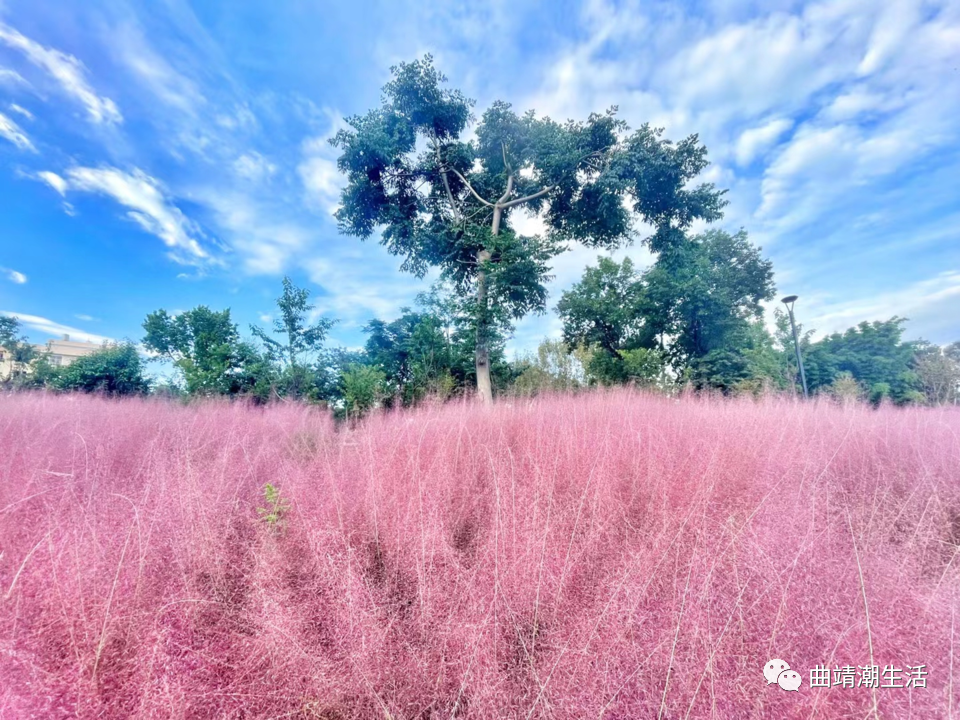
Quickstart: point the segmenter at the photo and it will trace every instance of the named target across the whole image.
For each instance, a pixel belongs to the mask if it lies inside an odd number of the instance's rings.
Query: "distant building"
[[[91,354],[102,349],[103,345],[87,341],[70,340],[70,335],[65,334],[59,339],[52,339],[43,344],[34,346],[39,353],[47,354],[51,364],[57,367],[63,367],[69,365],[77,359]],[[13,369],[13,363],[7,350],[0,348],[0,380],[9,378]]]

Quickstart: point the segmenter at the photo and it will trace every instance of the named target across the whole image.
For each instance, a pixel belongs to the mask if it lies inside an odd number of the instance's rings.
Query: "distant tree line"
[[[410,407],[427,400],[441,401],[473,392],[476,386],[475,337],[468,308],[451,288],[440,284],[417,297],[415,308],[402,308],[396,320],[374,319],[365,326],[366,342],[361,350],[325,345],[335,319],[316,317],[307,292],[285,277],[272,329],[250,326],[251,337],[243,338],[228,309],[218,311],[202,306],[175,315],[161,309],[145,317],[143,342],[108,345],[61,368],[25,339],[15,318],[0,317],[0,347],[10,363],[4,386],[123,395],[157,394],[185,398],[228,396],[263,404],[281,400],[326,404],[340,417],[360,417],[374,407]],[[507,336],[495,333],[489,344],[491,376],[496,395],[531,395],[628,384],[668,393],[685,388],[729,394],[798,393],[799,381],[788,317],[777,309],[773,331],[764,324],[761,303],[773,298],[772,269],[743,233],[708,232],[689,239],[682,252],[664,253],[643,273],[627,258],[620,262],[602,256],[559,300],[556,310],[563,324],[562,338],[543,340],[536,351],[508,361],[504,348]],[[816,341],[800,326],[800,345],[810,392],[842,400],[938,405],[960,403],[960,342],[942,347],[923,341],[903,341],[903,317],[864,323]],[[169,360],[177,375],[164,381],[149,381],[146,368],[152,357]]]

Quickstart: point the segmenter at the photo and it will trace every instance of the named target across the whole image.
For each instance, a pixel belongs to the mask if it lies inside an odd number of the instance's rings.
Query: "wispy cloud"
[[[28,85],[27,81],[17,72],[6,68],[0,68],[0,85]]]
[[[842,300],[833,294],[823,293],[812,295],[805,299],[803,322],[807,327],[814,328],[818,337],[843,330],[863,321],[887,320],[895,315],[908,318],[911,334],[938,342],[951,342],[957,340],[955,319],[960,313],[960,270],[949,270],[928,279],[912,283],[902,287],[849,300]]]
[[[129,173],[110,167],[93,168],[85,167],[73,167],[67,170],[64,177],[51,172],[38,173],[38,176],[63,195],[68,190],[100,194],[111,198],[128,209],[127,216],[146,231],[161,239],[165,245],[171,249],[169,256],[177,262],[184,264],[197,264],[211,260],[211,256],[202,246],[198,238],[201,234],[199,227],[193,222],[171,201],[160,182],[136,168]]]
[[[0,112],[0,136],[8,140],[22,150],[36,152],[36,149],[30,139],[18,125],[6,115]]]
[[[110,48],[119,61],[131,71],[136,78],[138,84],[163,103],[178,110],[191,114],[206,101],[196,84],[192,80],[176,70],[171,63],[152,47],[142,29],[136,23],[129,23],[110,30]]]
[[[89,315],[83,314],[75,314],[74,317],[82,321],[89,322],[94,322],[99,320]]]
[[[6,279],[15,284],[26,284],[28,281],[27,275],[12,269],[0,267],[0,271],[6,278]]]
[[[738,164],[742,166],[748,165],[777,142],[785,132],[789,130],[794,124],[791,120],[783,118],[775,118],[761,125],[744,131],[736,142],[736,159]]]
[[[113,342],[112,338],[87,332],[77,328],[62,324],[44,317],[12,311],[0,310],[0,315],[16,318],[25,326],[42,333],[53,336],[69,335],[72,340],[76,340],[96,343]]]
[[[345,184],[345,180],[337,167],[336,161],[339,153],[330,143],[330,139],[341,129],[347,126],[340,113],[325,111],[331,125],[325,134],[306,140],[302,145],[302,159],[297,169],[305,190],[308,205],[321,208],[326,212],[332,214],[339,206],[341,191]]]
[[[23,107],[15,103],[11,103],[9,107],[11,111],[16,113],[20,115],[28,120],[34,120],[34,115],[30,111]]]
[[[59,84],[63,91],[82,104],[92,120],[98,123],[122,123],[122,117],[114,101],[106,97],[102,97],[95,92],[87,80],[84,66],[76,57],[51,48],[46,47],[25,36],[10,26],[0,24],[0,42],[21,52],[32,63],[45,71]]]
[[[241,155],[234,161],[233,166],[234,171],[237,176],[244,180],[252,182],[259,182],[271,176],[277,172],[277,166],[259,153],[254,151],[250,151]]]
[[[36,173],[35,177],[45,183],[59,194],[64,197],[68,186],[66,180],[56,173],[49,171],[41,171]]]
[[[400,307],[413,305],[417,293],[428,288],[428,281],[421,281],[398,271],[399,260],[392,263],[374,260],[374,256],[363,262],[351,257],[346,253],[326,253],[324,257],[315,257],[304,261],[303,265],[312,281],[326,290],[327,294],[316,298],[317,311],[354,323],[362,321],[372,315],[387,319],[399,316]],[[359,248],[357,253],[380,254],[377,248],[368,246]]]

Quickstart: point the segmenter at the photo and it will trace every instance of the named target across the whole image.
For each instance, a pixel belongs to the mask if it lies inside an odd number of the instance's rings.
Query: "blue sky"
[[[797,316],[821,333],[896,314],[910,318],[909,335],[943,343],[960,339],[960,2],[838,0],[821,3],[721,0],[684,3],[526,2],[443,3],[195,0],[36,2],[0,0],[0,312],[18,315],[35,342],[66,332],[77,338],[140,338],[143,318],[150,310],[230,307],[241,328],[268,321],[284,273],[311,289],[320,312],[340,319],[331,342],[348,346],[363,344],[362,326],[372,317],[392,318],[430,283],[399,272],[399,262],[374,242],[339,236],[332,218],[341,184],[328,138],[347,117],[376,105],[390,65],[431,52],[441,70],[482,107],[497,98],[560,120],[615,106],[632,127],[649,120],[675,139],[698,132],[713,160],[704,177],[731,191],[722,227],[745,228],[774,263],[779,294],[798,294]],[[577,247],[555,261],[550,307],[598,253]],[[528,349],[561,327],[553,313],[520,322],[511,349]],[[642,247],[614,253],[650,262]],[[536,232],[539,220],[526,217],[521,228]]]

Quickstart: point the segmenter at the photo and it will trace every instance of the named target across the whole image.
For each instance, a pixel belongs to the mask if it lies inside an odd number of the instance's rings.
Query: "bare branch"
[[[499,206],[504,209],[515,206],[540,197],[555,189],[554,187],[549,187],[544,189],[543,189],[536,193],[504,203],[498,203]]]
[[[449,168],[465,185],[478,201],[490,207],[495,207],[495,204],[488,201],[481,197],[472,186],[467,179],[454,168]]]
[[[509,197],[513,193],[514,179],[514,175],[510,174],[508,177],[507,186],[505,193],[500,198],[497,202],[497,205],[502,205]]]
[[[453,197],[449,183],[446,170],[443,165],[441,157],[439,143],[435,143],[435,148],[439,169],[452,211],[456,222],[460,222],[461,216]]]

